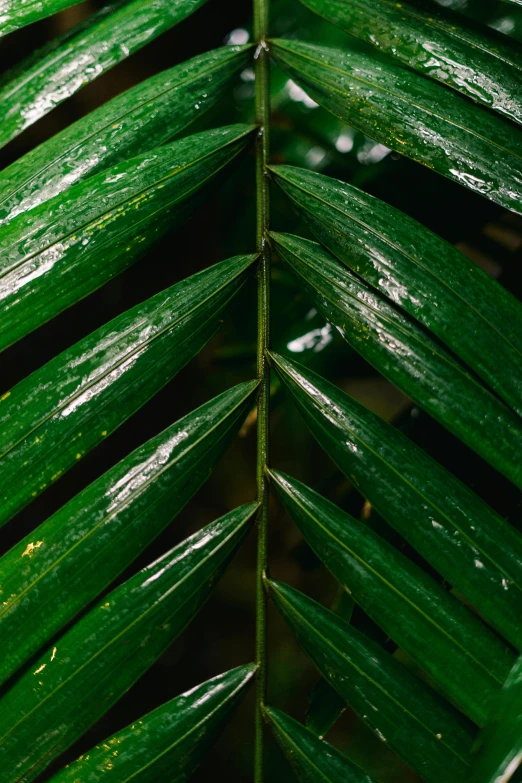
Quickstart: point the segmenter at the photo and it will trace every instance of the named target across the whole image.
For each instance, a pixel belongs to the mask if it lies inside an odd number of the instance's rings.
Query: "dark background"
[[[272,75],[272,160],[309,167],[354,183],[399,208],[455,244],[517,295],[521,294],[522,222],[493,204],[395,154],[385,154],[372,142],[321,110],[294,99],[286,77],[274,67]],[[230,178],[182,228],[167,236],[133,267],[2,354],[1,393],[61,351],[118,314],[164,288],[228,256],[254,251],[255,221],[254,163],[252,153],[243,158]],[[520,497],[513,487],[388,383],[327,328],[275,259],[273,274],[273,346],[293,356],[332,379],[361,402],[394,423],[516,525],[520,520]],[[9,523],[2,533],[2,552],[133,449],[200,404],[234,384],[255,376],[255,292],[253,282],[236,304],[222,330],[178,376],[105,442]],[[166,700],[223,671],[254,658],[254,599],[255,539],[251,536],[201,613],[184,634],[116,706],[69,751],[51,771]],[[250,29],[250,4],[242,0],[211,0],[198,12],[75,95],[21,135],[0,153],[4,166],[78,118],[152,74],[227,42],[233,29]],[[255,496],[255,423],[250,420],[209,481],[166,530],[121,577],[121,581],[208,522]],[[358,517],[365,502],[314,443],[282,392],[273,386],[271,464],[303,480]],[[274,498],[270,526],[271,573],[328,605],[337,594],[334,581],[311,553]],[[319,677],[277,615],[270,610],[270,702],[303,720],[309,692]],[[251,693],[193,779],[203,782],[218,774],[235,781],[251,781],[253,726]],[[354,757],[371,757],[375,772],[384,782],[416,780],[388,748],[375,740],[349,710],[328,737]],[[89,15],[102,4],[91,0],[11,35],[0,44],[2,71]],[[272,34],[293,35],[319,42],[355,46],[346,36],[308,14],[295,0],[274,0]],[[253,88],[250,73],[244,72],[229,97],[186,132],[253,119]],[[448,0],[444,2],[522,38],[522,14],[494,0]],[[280,193],[273,189],[273,228],[307,235]],[[276,782],[293,778],[275,748],[269,743],[267,780]],[[353,621],[393,652],[395,647],[357,610]],[[339,152],[334,145],[342,134],[354,140],[350,152]]]

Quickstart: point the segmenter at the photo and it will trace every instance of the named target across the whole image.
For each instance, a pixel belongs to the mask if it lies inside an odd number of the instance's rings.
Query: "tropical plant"
[[[364,187],[369,181],[344,154],[360,143],[359,153],[385,164],[390,151],[412,161],[416,177],[424,167],[453,182],[454,193],[499,206],[495,215],[522,215],[522,97],[521,0],[496,0],[496,15],[477,1],[460,14],[461,3],[432,0],[301,0],[253,1],[253,43],[243,27],[223,46],[148,77],[20,156],[0,172],[0,350],[6,350],[125,271],[192,215],[235,165],[243,173],[255,166],[255,203],[224,191],[236,208],[235,228],[222,245],[237,247],[233,255],[186,277],[182,246],[174,245],[179,281],[112,318],[42,364],[1,395],[0,405],[0,522],[16,539],[0,559],[0,688],[0,783],[23,783],[42,775],[56,783],[188,780],[253,682],[253,782],[277,779],[267,762],[266,738],[272,734],[299,780],[364,783],[410,777],[432,783],[490,783],[512,779],[522,760],[522,536],[500,510],[413,441],[396,415],[378,415],[324,376],[329,362],[363,361],[393,386],[480,460],[488,480],[522,489],[522,308],[511,292],[444,238]],[[206,0],[115,0],[16,64],[0,82],[0,145],[6,145],[87,84],[202,7]],[[253,527],[255,542],[255,655],[137,718],[70,764],[64,755],[139,680],[195,618]],[[104,441],[159,392],[204,348],[238,304],[247,303],[254,276],[257,288],[256,372],[216,395],[203,391],[206,401],[123,457],[37,524],[14,529],[19,513]],[[150,546],[204,485],[239,432],[256,430],[256,496],[204,525],[150,562]],[[270,412],[291,400],[314,438],[364,505],[360,519],[331,499],[269,461]],[[305,725],[278,708],[267,694],[269,600],[322,675],[311,694]],[[307,556],[323,563],[339,585],[330,609],[269,573],[269,494],[272,489],[305,541]],[[271,293],[277,306],[297,286],[319,324],[292,352],[291,317],[281,335],[271,327]],[[1,37],[77,4],[76,0],[0,1]],[[323,738],[347,707],[370,729],[364,750],[341,750]],[[206,128],[201,114],[227,115],[239,73],[252,94],[241,93],[243,120],[255,109],[255,120]],[[395,778],[386,777],[375,761],[385,744],[402,760]],[[316,164],[326,156],[338,160],[344,179],[324,175]],[[494,29],[502,6],[510,8],[512,38]],[[256,234],[245,238],[242,216],[255,205]],[[247,336],[228,349],[250,356]],[[282,37],[268,35],[270,10]],[[281,21],[289,3],[299,24]],[[317,104],[334,116],[315,120]],[[303,437],[293,418],[288,437]],[[223,774],[240,780],[233,766]]]

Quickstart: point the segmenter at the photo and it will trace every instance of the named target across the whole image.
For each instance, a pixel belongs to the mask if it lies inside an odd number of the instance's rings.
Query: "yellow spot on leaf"
[[[22,557],[27,556],[31,557],[33,554],[35,549],[39,548],[43,543],[43,541],[37,541],[36,544],[32,543],[32,542],[28,544],[25,550],[22,554]]]
[[[10,396],[11,392],[9,391],[5,393],[0,397],[0,400],[4,400]]]
[[[50,660],[53,661],[55,659],[57,650],[57,647],[54,647],[52,653],[52,655]]]
[[[33,673],[34,675],[38,674],[45,669],[47,664],[43,664]]]

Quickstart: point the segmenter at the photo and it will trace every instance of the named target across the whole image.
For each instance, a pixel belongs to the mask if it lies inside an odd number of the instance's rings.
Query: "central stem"
[[[260,505],[257,522],[256,624],[256,660],[257,668],[256,691],[254,783],[263,783],[263,709],[266,693],[267,625],[266,618],[267,610],[264,583],[267,565],[268,484],[265,471],[268,459],[270,376],[266,353],[269,346],[270,294],[270,250],[266,236],[269,226],[269,186],[266,167],[269,149],[270,98],[269,85],[269,59],[265,41],[268,34],[268,12],[269,0],[254,0],[254,34],[257,45],[255,65],[255,89],[256,121],[259,129],[256,147],[256,235],[257,249],[260,254],[257,273],[258,328],[257,343],[257,376],[260,382],[257,413],[257,464],[256,468],[257,498]]]

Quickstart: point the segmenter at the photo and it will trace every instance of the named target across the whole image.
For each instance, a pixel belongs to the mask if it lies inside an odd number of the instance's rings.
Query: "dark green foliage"
[[[437,193],[458,193],[510,232],[522,210],[522,97],[521,0],[477,2],[462,15],[434,0],[294,0],[253,0],[253,39],[247,18],[239,18],[228,44],[181,62],[173,45],[167,69],[150,68],[142,82],[133,79],[134,53],[175,26],[194,31],[204,0],[114,0],[85,18],[75,0],[6,0],[0,3],[0,37],[37,22],[34,41],[64,8],[75,16],[73,25],[6,71],[0,82],[0,143],[10,157],[0,176],[0,351],[19,342],[24,371],[0,395],[0,524],[11,542],[0,559],[0,783],[28,783],[43,774],[53,783],[188,782],[255,678],[255,742],[239,743],[221,777],[239,781],[244,756],[254,746],[254,783],[289,781],[283,756],[302,783],[388,783],[399,779],[437,783],[497,783],[511,779],[522,759],[521,659],[522,641],[522,535],[478,482],[458,478],[415,439],[398,412],[414,402],[455,448],[469,447],[488,485],[522,488],[522,307],[509,290],[447,240],[452,230],[438,231],[430,206],[451,219]],[[99,722],[166,655],[178,674],[178,639],[203,607],[252,528],[256,528],[258,569],[239,566],[230,592],[256,625],[255,664],[237,659],[177,690],[106,731]],[[147,284],[162,267],[150,262],[161,247],[167,281],[82,331],[41,358],[23,347],[53,324],[66,331],[66,310],[97,309],[93,295],[126,271]],[[271,600],[320,676],[308,700],[307,726],[265,701],[297,690],[300,663],[288,635],[274,645],[288,675],[267,690],[266,605]],[[100,97],[95,107],[35,146],[23,132],[62,103],[63,107],[85,85],[126,60],[130,76]],[[256,468],[236,456],[233,470],[218,473],[226,514],[211,507],[187,531],[182,511],[209,478],[239,433],[249,439],[257,422]],[[315,586],[334,580],[332,610],[266,573],[290,523],[294,558],[287,573],[308,569]],[[204,351],[195,403],[142,437],[139,422],[152,415],[155,395],[170,410],[170,390],[188,384],[183,369]],[[70,470],[69,478],[105,453],[102,441],[130,437],[114,461],[53,507],[53,484]],[[338,370],[350,362],[397,394],[398,407],[363,405]],[[403,185],[396,173],[386,191],[363,164],[377,148],[379,172],[392,167],[392,149],[424,212],[389,204]],[[299,452],[298,480],[268,464],[269,437]],[[186,257],[193,244],[170,234],[196,213],[184,236],[209,237],[195,274],[187,272]],[[286,512],[272,547],[267,535],[269,481]],[[220,245],[200,205],[234,171],[218,196]],[[263,743],[269,727],[283,753],[279,758]],[[352,734],[343,746],[339,719],[345,711]],[[484,25],[500,16],[512,39]],[[256,270],[258,300],[256,317],[250,297]],[[78,741],[95,746],[74,760]],[[225,320],[221,343],[211,342]],[[250,326],[258,318],[257,347]],[[270,434],[270,406],[278,411]]]

